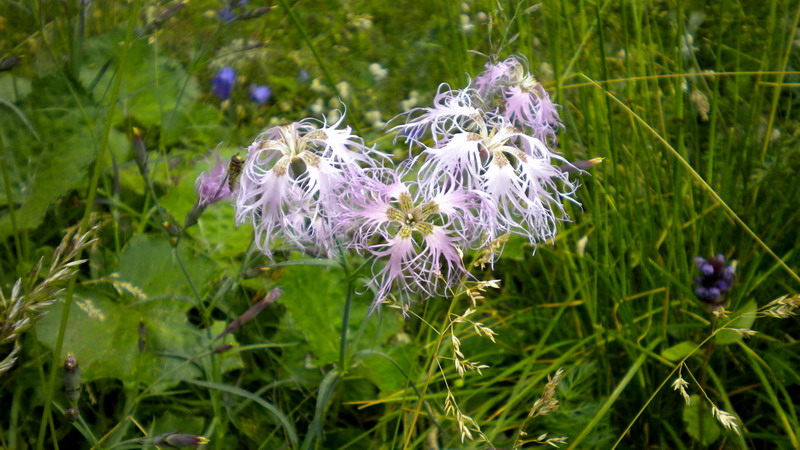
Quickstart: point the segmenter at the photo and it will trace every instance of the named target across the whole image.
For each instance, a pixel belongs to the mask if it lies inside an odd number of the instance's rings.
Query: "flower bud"
[[[64,367],[64,387],[66,395],[72,405],[76,405],[80,397],[81,387],[81,379],[79,366],[76,358],[73,354],[69,354],[65,360]]]
[[[164,433],[155,437],[151,440],[151,444],[156,446],[176,448],[206,444],[210,442],[210,440],[202,436],[172,432]]]

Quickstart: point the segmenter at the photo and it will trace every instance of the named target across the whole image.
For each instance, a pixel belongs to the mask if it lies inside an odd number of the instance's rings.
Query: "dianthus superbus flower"
[[[557,221],[567,218],[561,200],[575,201],[572,196],[575,189],[566,172],[553,164],[554,161],[567,162],[537,138],[526,134],[501,117],[496,117],[494,121],[470,131],[455,133],[435,147],[424,150],[422,156],[425,160],[420,171],[422,177],[420,183],[425,190],[435,189],[438,184],[455,182],[458,186],[481,193],[485,202],[492,206],[480,208],[481,224],[487,240],[492,240],[499,234],[510,232],[526,236],[532,243],[543,242],[555,237]]]
[[[444,293],[465,275],[466,271],[461,260],[461,250],[471,246],[477,223],[473,212],[477,205],[477,196],[473,193],[453,186],[436,190],[422,190],[413,182],[402,182],[402,173],[384,169],[368,172],[355,187],[346,191],[344,200],[345,208],[340,226],[354,229],[350,246],[360,253],[372,254],[376,257],[373,284],[377,290],[373,310],[395,287],[402,297],[412,293],[419,293],[430,296]]]
[[[380,154],[365,146],[361,139],[351,133],[350,127],[338,128],[343,119],[330,126],[310,119],[272,128],[261,134],[249,148],[237,195],[237,222],[251,221],[255,230],[256,244],[263,253],[271,255],[270,245],[277,236],[299,247],[312,244],[322,249],[331,249],[329,218],[338,210],[338,191],[348,185],[352,177],[367,167],[374,167]]]
[[[228,175],[227,164],[218,160],[214,167],[210,172],[201,174],[197,179],[196,184],[196,190],[200,204],[206,206],[215,203],[232,195],[232,191],[228,182]]]
[[[555,140],[557,129],[560,125],[560,121],[556,108],[543,86],[527,71],[525,61],[513,56],[501,62],[486,65],[486,70],[477,76],[474,81],[474,87],[487,105],[498,105],[498,112],[517,127],[527,127],[531,130],[533,135],[543,141]]]
[[[574,201],[575,184],[569,180],[568,171],[581,172],[579,168],[571,165],[548,146],[548,142],[555,142],[555,133],[560,124],[557,112],[546,91],[526,69],[525,61],[512,56],[502,62],[486,65],[486,70],[477,76],[471,85],[462,90],[453,90],[446,84],[441,85],[431,108],[417,108],[407,113],[407,123],[393,127],[408,141],[424,147],[418,159],[422,161],[419,184],[426,191],[438,189],[440,185],[457,187],[477,193],[481,198],[479,214],[485,242],[489,242],[501,234],[510,232],[526,236],[531,243],[540,243],[555,238],[557,222],[568,218],[563,205],[563,200]],[[432,145],[426,146],[421,137],[430,134]]]
[[[482,121],[483,111],[473,105],[473,93],[470,89],[460,90],[451,90],[449,86],[443,83],[440,87],[433,101],[434,107],[430,108],[426,107],[412,109],[406,113],[411,118],[406,123],[393,127],[399,134],[405,137],[406,142],[414,142],[419,143],[425,132],[429,131],[434,143],[446,138],[453,132],[464,131],[471,128],[474,121]]]

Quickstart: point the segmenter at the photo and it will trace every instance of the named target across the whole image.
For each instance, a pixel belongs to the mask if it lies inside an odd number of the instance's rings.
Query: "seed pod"
[[[80,369],[76,357],[72,354],[68,354],[64,364],[64,387],[67,398],[73,406],[76,405],[80,397],[81,389],[81,382]]]

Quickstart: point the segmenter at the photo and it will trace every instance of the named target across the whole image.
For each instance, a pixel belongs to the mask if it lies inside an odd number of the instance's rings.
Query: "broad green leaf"
[[[712,415],[709,407],[705,400],[698,395],[692,395],[689,404],[684,406],[683,413],[683,419],[686,431],[689,435],[703,446],[707,446],[713,443],[719,438],[722,431],[717,421]],[[702,416],[702,426],[700,418]],[[702,431],[702,441],[701,438],[701,429]]]
[[[147,126],[170,126],[180,122],[173,118],[172,109],[183,108],[192,103],[199,95],[196,80],[188,74],[178,62],[158,52],[155,46],[150,44],[145,40],[137,40],[132,45],[128,53],[127,71],[123,75],[120,95],[122,103],[114,119],[116,124],[128,117],[133,117],[141,124]],[[95,98],[104,104],[109,86],[117,72],[117,65],[113,62],[107,67],[108,61],[115,61],[119,51],[118,45],[123,39],[123,30],[115,30],[109,33],[89,39],[86,43],[88,60],[86,65],[81,69],[79,77],[85,88],[90,89]]]
[[[287,321],[290,326],[303,333],[314,356],[313,364],[319,366],[331,363],[338,360],[341,335],[341,326],[345,303],[347,284],[341,269],[318,266],[303,265],[285,267],[283,277],[279,282],[283,289],[283,295],[279,302],[285,306],[289,313]],[[349,324],[348,353],[366,347],[373,348],[388,340],[402,324],[398,314],[369,314],[370,295],[361,296],[355,295],[351,306]],[[358,292],[366,289],[363,286],[355,284],[354,289]]]
[[[369,349],[359,352],[357,356],[360,364],[352,371],[357,374],[363,376],[374,384],[380,389],[382,397],[395,393],[406,388],[410,372],[414,367],[414,356],[419,349],[415,346],[410,344],[402,344],[400,345],[393,345],[385,352]]]
[[[173,386],[181,379],[198,377],[202,372],[187,358],[209,351],[208,334],[187,322],[186,313],[190,306],[186,303],[172,298],[147,300],[129,304],[123,304],[113,301],[98,291],[79,290],[74,297],[62,352],[56,360],[61,361],[70,353],[75,354],[79,361],[83,382],[104,378],[119,379],[128,387],[139,383],[146,385],[157,384],[156,390]],[[63,301],[58,301],[49,308],[49,312],[37,325],[37,338],[49,348],[53,350],[64,305]],[[144,350],[139,352],[140,337],[144,340]],[[229,369],[238,365],[228,362]],[[216,328],[221,330],[224,325],[220,323]],[[140,328],[145,332],[140,336]]]
[[[215,269],[214,263],[206,257],[199,255],[183,243],[179,247],[176,255],[165,235],[136,235],[129,241],[120,256],[119,267],[116,280],[120,283],[127,283],[133,287],[133,292],[140,289],[148,299],[161,296],[180,295],[185,296],[190,306],[195,305],[191,286],[180,268],[180,262],[184,265],[192,283],[198,291],[208,282]]]
[[[19,230],[31,230],[40,226],[49,208],[63,197],[76,190],[84,195],[89,179],[87,167],[95,160],[100,138],[100,128],[104,122],[103,112],[88,98],[79,95],[73,96],[63,88],[63,79],[56,76],[34,79],[31,92],[19,106],[19,113],[24,113],[29,123],[23,124],[14,112],[0,106],[0,121],[15,124],[4,129],[7,150],[12,157],[7,160],[12,190],[11,201]],[[123,134],[113,128],[109,137],[110,151],[117,156],[129,153],[129,143]],[[10,215],[3,207],[0,211],[0,240],[12,233]],[[37,131],[35,138],[31,130]],[[105,161],[105,167],[109,166],[109,161]]]
[[[679,361],[685,357],[693,350],[697,347],[696,343],[689,341],[684,341],[666,349],[662,351],[661,356],[671,361]]]
[[[12,102],[17,102],[25,98],[31,91],[31,82],[26,78],[15,75],[11,73],[0,73],[0,99]]]
[[[246,252],[252,241],[252,227],[248,224],[236,226],[233,201],[223,200],[208,207],[200,217],[197,224],[187,230],[197,243],[208,251],[209,257],[221,262],[236,258]],[[195,188],[196,180],[201,173],[211,171],[217,162],[225,164],[236,152],[231,150],[221,151],[219,161],[215,161],[213,157],[206,158],[197,162],[166,195],[158,201],[178,222],[183,223],[187,214],[191,211],[198,199]]]
[[[751,300],[730,316],[732,317],[740,316],[738,318],[725,327],[736,329],[736,328],[747,329],[751,328],[756,318],[757,305],[755,301]],[[721,330],[715,337],[714,339],[717,344],[724,345],[733,343],[743,339],[737,333],[731,330]],[[717,323],[724,323],[726,319],[720,319]]]
[[[49,207],[60,198],[76,188],[82,187],[87,182],[87,168],[95,157],[95,143],[87,133],[76,130],[64,136],[57,147],[53,144],[42,154],[38,158],[39,163],[28,176],[32,178],[28,186],[24,190],[27,194],[20,198],[12,199],[21,206],[15,212],[18,229],[23,230],[29,230],[37,228],[41,223]],[[11,225],[10,216],[5,212],[0,215],[0,240],[11,233]],[[22,150],[12,147],[13,152]]]
[[[283,289],[283,294],[279,301],[290,311],[289,323],[304,334],[314,355],[316,365],[325,365],[338,360],[342,313],[345,304],[346,284],[341,269],[327,268],[315,266],[296,266],[286,268],[283,278],[280,283]]]

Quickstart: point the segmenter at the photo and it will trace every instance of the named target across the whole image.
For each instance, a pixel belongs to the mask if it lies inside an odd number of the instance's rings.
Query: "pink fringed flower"
[[[227,165],[217,159],[217,163],[210,172],[201,174],[197,179],[196,184],[196,190],[199,200],[199,205],[203,206],[207,206],[229,197],[233,194],[227,181],[228,177]]]
[[[255,230],[257,248],[267,255],[271,254],[270,246],[275,238],[279,237],[301,248],[311,243],[324,251],[332,249],[329,218],[337,213],[338,194],[363,167],[371,167],[377,163],[372,157],[380,155],[372,149],[366,147],[361,139],[351,133],[350,127],[338,129],[343,119],[330,126],[307,119],[303,121],[272,128],[261,134],[248,149],[248,155],[241,178],[237,199],[237,222],[251,221]]]
[[[545,89],[531,74],[527,72],[525,63],[513,56],[499,63],[486,65],[486,70],[477,76],[474,81],[475,89],[489,105],[496,96],[502,101],[499,111],[504,117],[517,126],[531,128],[534,136],[543,141],[555,140],[557,129],[560,125],[560,121],[556,108]]]
[[[576,188],[570,181],[566,172],[553,165],[553,160],[566,162],[562,157],[553,152],[538,138],[525,134],[500,117],[496,122],[475,132],[463,132],[455,134],[438,146],[426,149],[422,154],[425,159],[420,171],[420,186],[426,191],[434,191],[442,186],[452,185],[478,192],[481,196],[480,223],[486,239],[490,240],[503,233],[510,232],[525,236],[533,243],[540,243],[555,237],[557,221],[567,218],[561,200],[575,201],[572,196]]]
[[[405,137],[407,143],[419,142],[422,136],[429,130],[434,143],[449,135],[454,131],[464,131],[472,128],[474,121],[483,121],[484,111],[472,105],[474,92],[469,89],[461,90],[451,90],[447,84],[442,83],[434,99],[434,108],[416,108],[404,113],[410,117],[416,115],[413,119],[411,118],[404,124],[396,126],[392,130],[398,131],[400,135]]]
[[[461,250],[471,246],[477,220],[473,214],[477,198],[475,194],[459,188],[454,188],[425,191],[418,189],[416,183],[401,181],[402,175],[387,169],[370,173],[371,177],[359,183],[360,188],[348,190],[345,200],[347,207],[342,218],[341,226],[354,229],[350,246],[360,253],[366,253],[376,256],[372,283],[377,289],[373,310],[383,301],[393,288],[397,288],[403,298],[412,293],[419,293],[429,296],[443,294],[467,273],[461,260]],[[381,259],[385,259],[385,265],[378,270]]]

